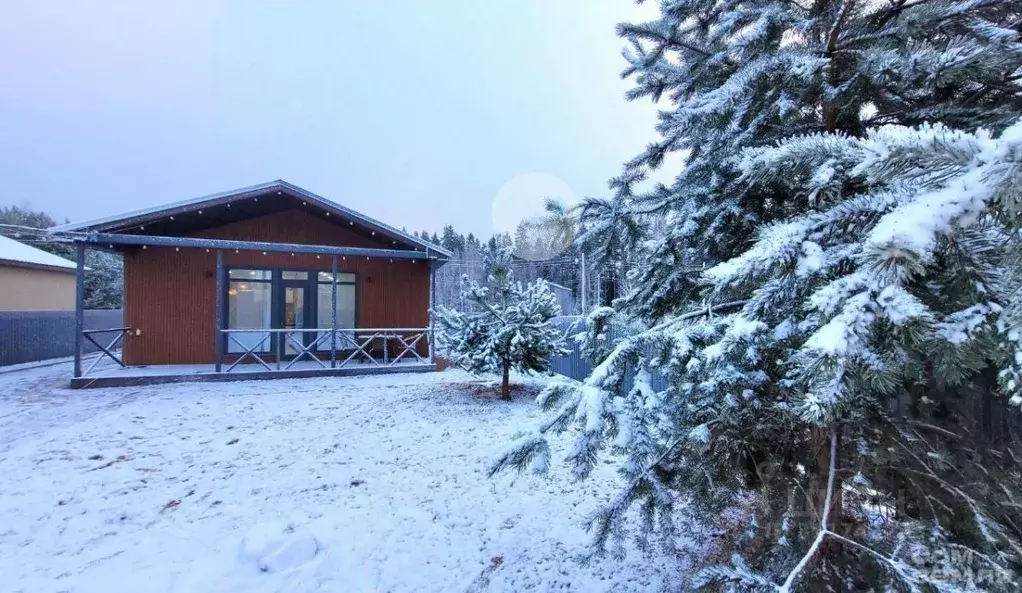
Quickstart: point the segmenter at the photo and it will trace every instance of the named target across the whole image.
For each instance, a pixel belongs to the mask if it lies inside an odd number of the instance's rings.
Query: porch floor
[[[257,363],[236,365],[230,372],[226,372],[228,364],[223,365],[224,371],[217,373],[213,364],[145,365],[121,367],[112,363],[108,366],[100,366],[85,376],[71,379],[70,388],[90,388],[144,385],[181,382],[208,382],[275,379],[332,376],[343,376],[436,371],[436,364],[424,363],[414,359],[385,363],[368,360],[351,360],[336,368],[324,367],[312,360],[297,361],[286,370],[284,362],[277,370],[275,363],[269,363],[272,371]]]

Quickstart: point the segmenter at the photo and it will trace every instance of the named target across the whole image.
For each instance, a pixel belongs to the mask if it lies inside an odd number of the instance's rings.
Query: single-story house
[[[94,372],[95,362],[85,369],[78,354],[73,387],[134,384],[180,380],[212,380],[435,370],[431,314],[435,270],[451,257],[446,250],[279,179],[272,182],[93,221],[62,225],[49,230],[53,239],[74,242],[80,264],[86,248],[107,249],[124,254],[124,326],[103,332],[78,330],[78,342],[102,338],[100,345],[117,366]],[[83,270],[79,265],[77,308],[81,318]]]
[[[7,237],[0,236],[0,311],[36,311],[71,310],[75,308],[75,262],[41,250]]]

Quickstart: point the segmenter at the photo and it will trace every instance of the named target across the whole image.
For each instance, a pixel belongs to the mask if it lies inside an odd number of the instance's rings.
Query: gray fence
[[[554,326],[568,337],[566,344],[571,353],[565,356],[554,357],[551,362],[551,371],[576,380],[583,380],[592,372],[592,365],[583,358],[578,341],[571,337],[587,330],[582,316],[564,316],[555,318],[550,321]]]
[[[49,359],[74,356],[75,311],[15,311],[13,312],[0,312],[0,367],[10,365]],[[122,327],[123,321],[123,314],[121,309],[114,310],[85,310],[84,315],[85,329],[101,329]],[[86,340],[83,347],[85,354],[99,350]]]
[[[555,318],[551,322],[569,338],[566,345],[572,352],[565,356],[553,357],[551,367],[554,372],[573,379],[581,381],[587,378],[593,369],[592,365],[582,356],[579,342],[572,337],[587,330],[583,316],[565,316]],[[627,330],[612,325],[607,332],[608,340],[612,343],[628,335]],[[651,378],[651,387],[656,390],[662,390],[667,388],[666,380],[658,374],[653,374]],[[626,391],[632,388],[634,376],[634,369],[627,369],[624,378],[624,387]]]

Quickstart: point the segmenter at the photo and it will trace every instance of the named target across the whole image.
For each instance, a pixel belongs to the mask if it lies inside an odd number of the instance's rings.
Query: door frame
[[[316,322],[313,303],[314,298],[309,289],[310,280],[285,279],[279,278],[271,292],[271,326],[275,329],[285,329],[284,322],[286,303],[285,293],[288,288],[301,288],[303,293],[302,301],[303,315],[303,325],[294,329],[312,329],[316,327]],[[271,342],[273,342],[273,354],[279,354],[282,361],[295,357],[298,353],[287,353],[289,343],[284,332],[277,332]],[[299,332],[302,348],[306,348],[314,338],[312,332]],[[275,278],[281,272],[286,270],[274,271]],[[288,269],[285,271],[305,271]]]

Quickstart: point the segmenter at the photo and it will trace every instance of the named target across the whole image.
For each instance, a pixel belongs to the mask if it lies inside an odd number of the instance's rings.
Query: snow
[[[487,478],[485,470],[521,429],[536,425],[544,414],[526,397],[503,403],[462,372],[224,383],[189,383],[115,389],[67,390],[67,365],[0,374],[0,557],[3,591],[67,592],[388,591],[654,591],[673,586],[685,575],[682,558],[656,550],[641,554],[629,545],[627,557],[581,565],[576,559],[589,549],[583,519],[621,489],[614,463],[600,463],[586,482],[570,482],[570,468],[551,463],[551,479],[525,473]],[[565,439],[551,441],[552,455],[563,458],[571,444]]]
[[[958,149],[964,152],[968,146],[974,153],[962,173],[939,188],[924,193],[882,217],[866,239],[867,246],[876,249],[917,254],[925,260],[929,259],[938,235],[949,234],[953,225],[974,220],[986,208],[988,203],[995,195],[998,184],[1013,173],[1015,165],[1013,156],[1022,144],[1022,121],[1004,130],[999,140],[993,140],[986,131],[980,130],[975,137],[962,140],[962,133],[950,133],[942,126],[923,126],[918,131],[894,126],[886,126],[871,133],[865,144],[874,154],[860,167],[867,169],[888,155],[889,145],[895,145],[904,138],[937,136],[946,135],[958,141]]]
[[[261,570],[267,572],[278,572],[298,568],[314,559],[320,547],[315,536],[292,521],[281,521],[277,520],[257,525],[248,532],[242,544],[242,556],[252,562]]]
[[[4,236],[0,236],[0,261],[48,266],[73,270],[76,269],[76,263]]]

